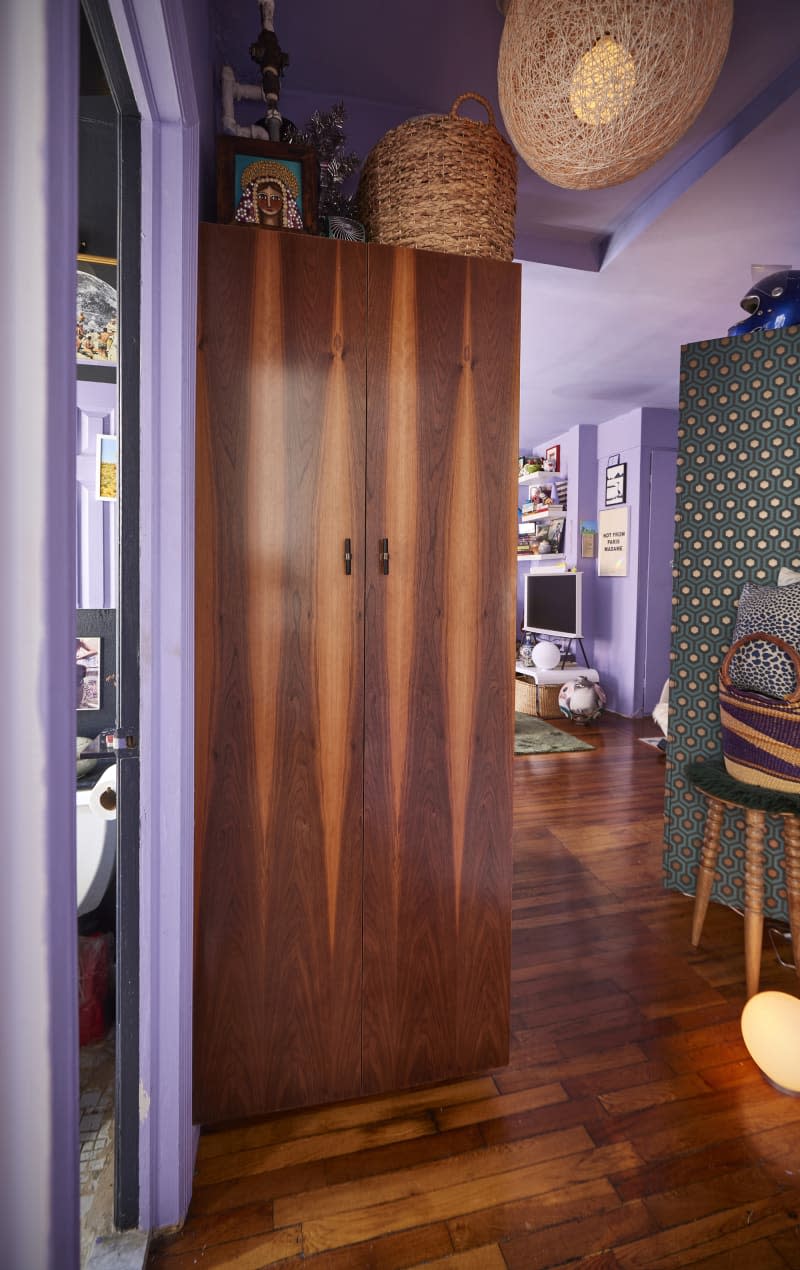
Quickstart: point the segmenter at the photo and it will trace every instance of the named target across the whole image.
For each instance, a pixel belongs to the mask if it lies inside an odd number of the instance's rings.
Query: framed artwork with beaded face
[[[315,232],[317,212],[317,164],[315,152],[310,148],[226,135],[217,137],[217,216],[220,223],[250,224],[265,228]]]

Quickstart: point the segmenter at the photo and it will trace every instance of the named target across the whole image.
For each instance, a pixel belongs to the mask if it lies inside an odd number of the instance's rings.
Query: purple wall
[[[675,527],[675,490],[677,459],[677,450],[654,446],[650,451],[650,496],[646,515],[642,517],[641,534],[647,536],[647,545],[641,556],[643,568],[640,586],[641,642],[637,649],[637,660],[642,672],[642,708],[649,715],[659,698],[669,672],[672,613],[671,589]],[[643,614],[641,607],[643,596],[644,600]]]
[[[5,288],[0,349],[0,527],[4,549],[0,557],[0,638],[6,654],[0,746],[0,839],[4,878],[0,893],[0,1018],[0,1121],[2,1264],[39,1270],[72,1270],[78,1263],[78,1075],[74,761],[74,556],[75,244],[77,240],[77,132],[78,6],[54,0],[28,0],[3,6],[0,21],[0,108],[2,112],[4,169],[15,176],[0,183],[0,263]],[[38,338],[20,339],[20,332],[38,333]]]
[[[596,507],[605,507],[605,471],[610,456],[619,455],[619,461],[627,464],[626,503],[630,510],[628,532],[628,572],[626,577],[595,577],[594,629],[592,636],[592,658],[608,696],[608,709],[630,717],[650,713],[669,669],[669,613],[658,600],[671,594],[671,550],[674,510],[674,469],[653,458],[654,452],[677,450],[677,412],[644,408],[603,423],[597,429]]]
[[[642,491],[641,410],[636,410],[597,426],[596,505],[598,512],[605,507],[605,471],[610,456],[619,454],[619,461],[627,464],[626,503],[629,509],[628,534],[628,571],[625,577],[596,577],[594,587],[595,600],[592,639],[592,658],[607,694],[609,710],[628,716],[639,713],[638,672],[636,656],[640,582],[640,512]]]
[[[218,79],[214,73],[208,0],[181,0],[182,4],[195,101],[189,113],[196,113],[199,131],[199,214],[201,220],[216,220],[215,169],[215,137],[217,129]],[[257,17],[257,5],[252,5],[252,10]]]
[[[79,378],[76,387],[76,509],[77,522],[76,543],[76,607],[80,609],[116,608],[117,574],[116,552],[118,519],[116,501],[96,499],[96,448],[98,436],[116,436],[116,384],[112,382],[93,382]]]

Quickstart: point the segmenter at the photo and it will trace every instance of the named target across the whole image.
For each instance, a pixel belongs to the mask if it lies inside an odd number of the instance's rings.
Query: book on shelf
[[[546,505],[538,505],[532,510],[526,511],[525,505],[523,506],[520,519],[520,523],[528,523],[532,521],[542,520],[553,516],[557,517],[563,514],[563,508],[558,504],[553,503]]]

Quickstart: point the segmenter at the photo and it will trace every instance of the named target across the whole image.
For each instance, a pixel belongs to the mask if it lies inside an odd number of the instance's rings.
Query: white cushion
[[[800,581],[800,572],[787,567],[782,567],[779,573],[778,580],[778,586],[786,586],[791,585]]]

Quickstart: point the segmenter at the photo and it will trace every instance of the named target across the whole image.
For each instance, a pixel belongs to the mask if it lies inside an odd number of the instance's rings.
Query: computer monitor
[[[582,574],[577,572],[550,572],[537,570],[525,576],[523,628],[532,632],[563,637],[580,639],[582,635],[582,607],[581,602]]]

